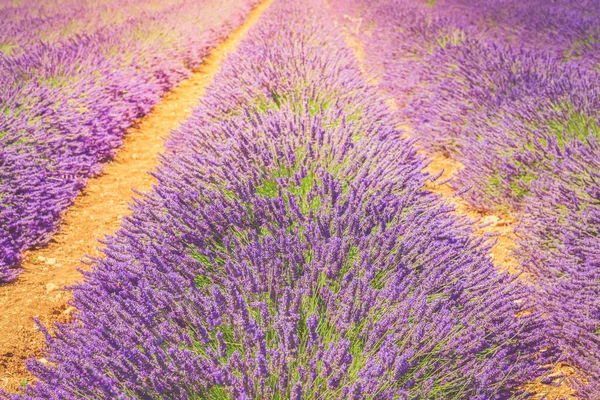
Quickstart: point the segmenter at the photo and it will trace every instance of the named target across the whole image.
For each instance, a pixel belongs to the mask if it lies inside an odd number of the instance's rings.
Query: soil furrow
[[[22,265],[24,270],[17,281],[0,287],[0,387],[12,391],[33,378],[25,369],[25,360],[34,357],[42,357],[45,340],[43,335],[35,325],[34,318],[38,318],[43,325],[50,326],[55,322],[66,322],[75,309],[69,305],[70,292],[64,287],[81,281],[83,277],[78,269],[86,269],[85,259],[89,256],[102,256],[101,245],[98,241],[117,230],[123,217],[130,213],[128,206],[135,196],[133,190],[144,192],[150,191],[155,181],[149,173],[158,165],[158,156],[164,150],[163,141],[169,133],[187,119],[216,75],[224,58],[235,49],[247,32],[273,0],[266,0],[257,6],[249,15],[245,23],[214,49],[193,74],[164,96],[148,115],[138,120],[126,133],[122,146],[112,161],[105,165],[101,174],[90,180],[63,217],[60,228],[47,246],[25,253]]]

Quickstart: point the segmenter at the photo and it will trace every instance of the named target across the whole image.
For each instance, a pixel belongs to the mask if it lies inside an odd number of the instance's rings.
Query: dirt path
[[[427,188],[431,191],[439,194],[448,202],[454,205],[458,214],[465,215],[471,219],[479,222],[480,228],[475,230],[475,234],[480,235],[492,234],[497,236],[495,245],[491,248],[490,256],[497,268],[513,273],[521,273],[520,278],[527,282],[532,282],[532,278],[521,270],[519,263],[511,254],[517,247],[514,230],[519,220],[509,214],[499,215],[479,211],[470,206],[464,199],[456,195],[456,191],[448,185],[443,183],[458,173],[464,166],[459,162],[440,154],[428,155],[433,160],[425,170],[435,176],[444,171],[443,175],[435,182],[427,184]],[[539,380],[526,385],[526,389],[533,394],[531,399],[542,400],[568,400],[575,399],[574,392],[565,379],[557,386],[544,384]],[[558,364],[553,371],[553,375],[557,378],[561,376],[569,377],[575,375],[575,370],[568,365]]]
[[[0,387],[10,391],[16,390],[22,382],[31,381],[33,377],[26,371],[24,361],[30,358],[43,356],[44,338],[32,320],[37,317],[46,327],[57,321],[66,322],[74,310],[68,303],[71,294],[62,288],[82,280],[82,276],[78,269],[87,267],[80,261],[88,255],[101,256],[98,240],[115,232],[124,216],[129,214],[128,205],[134,196],[133,189],[143,192],[149,191],[156,180],[147,173],[158,165],[158,156],[163,150],[163,139],[187,118],[204,93],[206,88],[212,81],[226,55],[234,50],[249,29],[273,0],[266,0],[253,10],[244,24],[212,51],[190,78],[183,81],[163,98],[146,117],[141,118],[126,133],[123,144],[113,161],[107,164],[99,176],[90,180],[85,188],[65,214],[59,231],[47,246],[26,253],[22,264],[24,271],[15,283],[0,286]]]
[[[434,176],[442,175],[434,182],[428,182],[426,186],[428,190],[441,196],[447,202],[454,206],[457,214],[463,215],[476,222],[474,233],[479,236],[490,235],[495,236],[495,242],[490,251],[489,255],[496,267],[500,270],[507,271],[513,274],[519,273],[521,279],[527,282],[532,282],[532,278],[523,271],[518,260],[512,256],[513,251],[517,248],[516,237],[514,232],[519,220],[515,216],[508,214],[496,214],[476,209],[465,200],[449,185],[449,181],[465,167],[462,163],[442,154],[432,154],[422,149],[417,141],[415,145],[419,153],[427,157],[431,161],[424,170]],[[526,387],[533,399],[546,400],[568,400],[575,399],[574,392],[565,378],[558,387],[544,384],[539,381],[530,383]],[[354,53],[367,82],[377,85],[382,71],[367,70],[365,60],[366,55],[361,42],[355,38],[356,32],[343,31],[347,43]],[[553,375],[570,377],[575,374],[575,370],[567,365],[559,364],[553,369]],[[399,123],[397,127],[405,132],[407,137],[413,137],[413,131],[410,125],[406,123]],[[399,108],[393,98],[386,97],[386,104],[393,113]],[[353,23],[358,22],[349,18]]]
[[[456,191],[447,183],[464,167],[460,162],[441,154],[431,154],[424,151],[416,142],[418,152],[431,160],[424,171],[429,173],[433,176],[437,176],[443,171],[442,175],[434,182],[428,182],[427,187],[431,192],[441,195],[446,201],[455,206],[457,214],[468,216],[472,221],[478,221],[475,232],[478,235],[496,235],[496,242],[490,252],[490,256],[497,268],[514,273],[522,272],[517,261],[511,254],[516,247],[514,231],[518,222],[516,218],[510,215],[496,215],[491,213],[483,212],[472,207],[463,199],[456,195]],[[381,71],[368,71],[365,66],[365,53],[362,44],[347,31],[344,35],[347,42],[355,54],[362,72],[364,73],[368,82],[377,85]],[[413,131],[409,124],[398,124],[397,128],[402,129],[408,138],[413,136]],[[392,112],[397,111],[397,106],[394,100],[388,97],[386,103]]]

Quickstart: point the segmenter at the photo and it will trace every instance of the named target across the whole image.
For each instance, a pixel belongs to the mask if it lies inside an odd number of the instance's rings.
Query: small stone
[[[49,283],[47,284],[46,285],[46,289],[47,293],[49,293],[59,288],[58,287],[58,286],[53,283]]]
[[[57,259],[55,258],[47,258],[45,263],[48,265],[52,265],[56,264]]]
[[[493,215],[489,215],[482,218],[482,222],[487,224],[488,223],[492,224],[493,225],[497,224],[499,219],[497,216]]]
[[[41,358],[37,360],[39,361],[39,362],[44,365],[48,364],[48,360],[44,358]]]
[[[64,309],[63,314],[67,315],[71,315],[76,309],[75,307],[71,306],[69,306],[65,311]]]

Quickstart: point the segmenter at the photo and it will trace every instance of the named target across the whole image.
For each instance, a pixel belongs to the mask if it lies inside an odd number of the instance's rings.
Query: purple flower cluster
[[[191,69],[198,66],[204,56],[235,27],[240,25],[256,0],[199,1],[171,0],[150,6],[148,2],[119,0],[110,2],[72,1],[49,2],[38,0],[25,2],[9,2],[0,9],[0,153],[0,284],[17,278],[21,251],[46,243],[58,224],[60,217],[89,178],[97,174],[119,146],[126,128],[151,109],[163,93],[189,74]]]
[[[443,0],[427,3],[411,0],[341,0],[334,2],[336,12],[348,24],[356,24],[360,15],[360,38],[364,41],[369,68],[381,72],[381,87],[395,98],[399,106],[399,116],[410,123],[421,143],[430,151],[446,153],[466,165],[452,184],[459,190],[472,187],[464,196],[476,208],[497,212],[508,211],[520,216],[518,255],[525,269],[534,276],[538,302],[550,322],[550,331],[566,362],[576,367],[586,384],[574,381],[582,398],[600,398],[600,279],[600,1],[587,1]]]
[[[555,360],[539,315],[524,313],[531,308],[529,289],[507,274],[497,272],[488,257],[485,240],[472,237],[470,224],[423,187],[429,177],[421,172],[426,162],[394,126],[393,118],[373,88],[366,85],[351,50],[347,48],[323,1],[276,0],[229,58],[198,107],[169,143],[169,152],[156,173],[159,182],[152,193],[135,204],[121,231],[107,240],[106,258],[98,260],[84,282],[74,288],[73,304],[79,311],[75,322],[59,327],[55,338],[49,338],[47,364],[32,362],[29,366],[39,379],[21,398],[97,398],[318,399],[509,398],[522,392],[524,383],[545,373],[544,366]]]

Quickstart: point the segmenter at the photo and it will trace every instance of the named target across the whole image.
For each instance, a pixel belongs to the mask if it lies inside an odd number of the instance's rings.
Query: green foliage
[[[9,43],[3,43],[5,44],[0,44],[0,53],[4,54],[5,56],[10,57],[14,52],[14,51],[17,47],[16,45]]]
[[[580,37],[574,40],[570,48],[565,51],[564,56],[564,61],[568,62],[568,61],[576,59],[581,59],[583,54],[591,49],[594,44],[600,42],[599,32],[595,33],[591,33],[584,37]]]
[[[460,45],[465,42],[466,36],[465,32],[461,29],[456,29],[446,34],[438,36],[437,40],[437,44],[440,48],[444,49],[450,44],[455,45]]]
[[[277,197],[278,193],[278,186],[277,182],[269,180],[265,180],[262,185],[261,185],[256,188],[256,192],[258,195],[265,196],[270,198],[274,198]]]
[[[202,289],[212,284],[212,280],[206,276],[204,275],[197,275],[194,279],[195,286],[200,289]]]
[[[569,105],[566,105],[567,109],[566,111],[568,116],[566,120],[554,120],[547,123],[548,130],[557,138],[558,145],[563,149],[565,144],[577,139],[584,142],[589,136],[600,139],[600,128],[598,121],[600,118],[600,114],[592,116],[573,111],[573,107]]]
[[[525,170],[522,174],[518,175],[514,181],[510,185],[513,195],[518,198],[522,198],[529,194],[530,192],[528,185],[539,177],[535,174]]]

